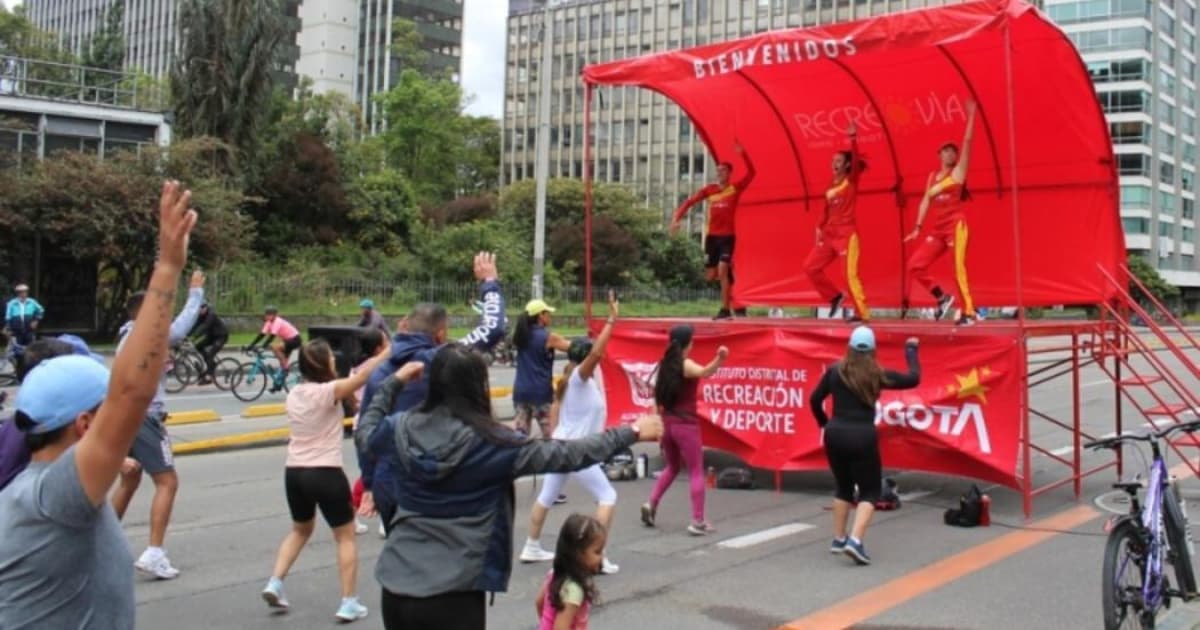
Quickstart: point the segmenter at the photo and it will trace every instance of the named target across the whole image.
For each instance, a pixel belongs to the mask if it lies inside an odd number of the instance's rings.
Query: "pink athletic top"
[[[580,606],[571,624],[571,630],[587,630],[591,603],[587,600],[582,586],[569,579],[562,584],[560,595],[562,602]],[[542,613],[538,630],[554,630],[555,621],[559,611],[552,605],[548,587],[553,577],[552,570],[546,577],[547,594],[543,602]]]
[[[262,334],[267,335],[273,335],[283,340],[289,340],[298,336],[299,332],[297,328],[289,322],[280,316],[276,316],[273,321],[265,322],[262,330]]]

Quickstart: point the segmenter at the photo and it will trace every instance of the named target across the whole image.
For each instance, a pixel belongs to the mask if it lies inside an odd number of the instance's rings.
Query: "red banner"
[[[858,149],[868,165],[860,177],[854,211],[858,242],[857,254],[844,254],[825,269],[839,289],[846,290],[847,262],[852,256],[869,306],[898,307],[907,294],[916,306],[933,305],[929,289],[912,285],[915,248],[933,236],[928,220],[920,239],[904,240],[916,228],[918,208],[945,143],[963,143],[969,100],[979,103],[966,179],[965,226],[954,248],[962,247],[961,274],[974,303],[985,306],[1043,306],[1100,302],[1113,294],[1102,270],[1114,275],[1125,254],[1118,204],[1118,179],[1107,122],[1086,69],[1070,39],[1031,5],[1017,0],[988,0],[798,29],[777,30],[739,39],[588,66],[583,80],[598,86],[640,86],[665,95],[686,113],[716,161],[732,163],[736,183],[752,162],[758,174],[741,195],[736,214],[735,299],[749,305],[827,304],[803,270],[825,212],[825,194],[833,184],[832,161],[836,152],[849,149],[848,130],[856,128]],[[929,269],[938,286],[956,290],[956,256],[947,251]]]
[[[966,476],[1016,487],[1020,437],[1022,356],[1016,336],[974,334],[970,335],[939,335],[920,340],[922,378],[919,388],[905,391],[885,391],[878,405],[876,420],[885,467]],[[809,408],[809,397],[826,368],[844,354],[850,329],[843,327],[756,327],[728,325],[698,325],[691,357],[701,363],[711,360],[721,345],[730,348],[729,358],[716,375],[701,382],[701,413],[709,420],[701,426],[705,446],[732,452],[754,467],[776,470],[822,470],[828,467],[816,423]],[[602,365],[611,425],[625,422],[652,407],[655,366],[665,349],[670,321],[624,321],[617,327]],[[904,371],[903,345],[909,334],[899,326],[876,327],[880,362],[888,369]]]

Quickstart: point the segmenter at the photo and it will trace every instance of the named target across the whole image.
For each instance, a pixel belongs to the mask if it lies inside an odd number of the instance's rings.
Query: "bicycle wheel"
[[[244,402],[251,402],[257,400],[265,391],[269,378],[256,363],[248,362],[241,365],[238,369],[230,378],[230,388],[236,398]]]
[[[191,364],[185,359],[174,359],[171,366],[166,372],[165,385],[165,392],[173,394],[178,393],[182,391],[199,376],[193,373]]]
[[[1176,586],[1183,594],[1183,601],[1189,601],[1195,597],[1197,589],[1192,559],[1188,543],[1187,522],[1183,515],[1177,488],[1173,484],[1165,495],[1164,506],[1164,521],[1166,533],[1171,550],[1168,558],[1173,566],[1177,582]]]
[[[1145,614],[1142,598],[1142,585],[1145,577],[1146,559],[1146,547],[1142,539],[1142,534],[1133,521],[1123,521],[1112,530],[1107,539],[1102,572],[1102,603],[1105,630],[1153,628],[1154,613]],[[1143,624],[1148,619],[1149,625]]]
[[[181,359],[188,364],[190,370],[193,377],[192,384],[198,384],[207,374],[207,365],[202,354],[198,350],[190,349],[182,353]]]
[[[225,391],[230,390],[232,379],[242,365],[236,358],[230,357],[226,357],[216,363],[214,371],[214,383],[218,389]]]

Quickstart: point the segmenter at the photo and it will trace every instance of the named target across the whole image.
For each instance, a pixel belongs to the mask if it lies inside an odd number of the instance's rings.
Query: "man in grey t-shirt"
[[[114,511],[106,501],[95,505],[85,491],[76,462],[74,445],[52,461],[33,461],[0,494],[0,628],[132,628],[134,624],[133,558]],[[92,413],[106,396],[109,371],[89,357],[69,356],[47,360],[29,374],[18,395],[17,410],[35,441],[73,423],[78,415]]]

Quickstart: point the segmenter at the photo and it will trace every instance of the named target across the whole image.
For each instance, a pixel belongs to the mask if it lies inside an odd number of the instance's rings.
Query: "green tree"
[[[128,151],[100,160],[91,155],[69,152],[49,156],[27,172],[0,170],[0,235],[11,243],[31,243],[36,235],[45,243],[72,256],[83,264],[95,264],[100,269],[99,306],[101,331],[112,333],[123,319],[123,304],[129,293],[145,286],[155,258],[157,200],[164,176],[182,180],[193,191],[193,201],[202,218],[192,236],[193,258],[199,266],[210,268],[248,256],[254,224],[237,210],[245,198],[207,161],[213,150],[210,139],[176,143],[168,152],[142,151],[141,156]]]
[[[259,224],[258,250],[274,258],[286,255],[292,247],[313,244],[332,245],[342,237],[350,209],[336,157],[319,136],[299,131],[282,144],[282,154],[288,156],[268,171],[258,192],[265,201],[251,210]]]
[[[86,67],[84,71],[84,83],[88,91],[87,100],[112,104],[118,103],[118,92],[123,78],[121,72],[125,58],[125,43],[123,33],[125,0],[113,0],[105,10],[102,22],[96,31],[86,44],[81,64]]]
[[[36,28],[26,17],[23,5],[10,12],[0,5],[0,54],[22,58],[27,65],[21,70],[21,79],[9,87],[22,95],[58,98],[80,98],[83,80],[81,69],[70,65],[79,63],[77,57],[61,47],[55,35]]]
[[[349,195],[351,208],[348,218],[357,243],[365,249],[393,256],[407,248],[412,238],[413,231],[418,227],[420,214],[415,194],[406,179],[395,171],[383,170],[358,177],[350,186]]]
[[[273,71],[277,68],[280,49],[287,31],[279,0],[181,0],[177,20],[185,26],[170,80],[172,102],[176,117],[175,131],[182,137],[211,136],[237,148],[243,158],[253,160],[259,143],[264,117],[273,89]]]
[[[1128,266],[1133,275],[1144,285],[1155,298],[1161,302],[1166,303],[1180,294],[1179,288],[1169,283],[1159,274],[1157,270],[1140,255],[1130,253],[1128,257]],[[1131,282],[1130,291],[1135,297],[1141,294]]]
[[[491,117],[471,116],[464,116],[462,120],[462,129],[463,139],[458,168],[459,181],[457,193],[461,195],[476,195],[497,190],[500,179],[501,139],[499,121]]]
[[[386,131],[380,134],[387,152],[388,164],[397,169],[412,183],[419,199],[427,203],[447,200],[454,197],[457,187],[458,155],[463,140],[462,91],[454,82],[431,79],[412,69],[405,69],[401,73],[395,86],[380,97],[387,123]]]
[[[403,18],[397,18],[392,21],[391,58],[396,61],[401,69],[424,70],[429,58],[429,54],[422,49],[423,37],[419,32],[414,21]]]

